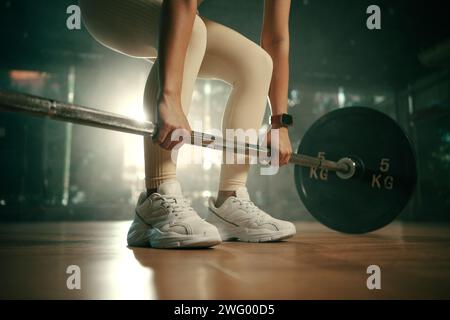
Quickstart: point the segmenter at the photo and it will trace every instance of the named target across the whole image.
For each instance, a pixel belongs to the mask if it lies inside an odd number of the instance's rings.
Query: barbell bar
[[[156,127],[151,121],[141,121],[117,114],[96,109],[25,94],[0,90],[0,109],[7,111],[20,112],[83,125],[139,135],[152,136]],[[236,153],[251,154],[268,157],[269,150],[258,145],[246,143],[242,145],[225,140],[220,137],[200,132],[192,131],[191,138],[189,143],[203,147],[211,147],[215,149],[232,150]],[[348,177],[354,170],[355,164],[346,159],[336,162],[315,157],[299,154],[293,154],[290,159],[291,163],[303,166],[314,167],[340,172],[344,176]]]
[[[394,120],[382,113],[373,109],[364,107],[346,107],[329,112],[316,121],[306,132],[301,141],[297,153],[292,154],[290,162],[294,164],[294,178],[298,193],[308,211],[320,222],[334,230],[346,233],[365,233],[379,229],[393,221],[409,202],[415,188],[417,177],[414,151],[407,136]],[[0,90],[0,110],[25,113],[89,126],[145,136],[152,136],[157,128],[152,122],[137,120],[113,113],[27,94]],[[189,143],[195,145],[249,155],[255,155],[267,159],[270,154],[269,149],[253,144],[240,144],[223,139],[219,136],[193,131]],[[328,175],[329,171],[335,171],[336,175]],[[328,159],[340,159],[334,161]]]

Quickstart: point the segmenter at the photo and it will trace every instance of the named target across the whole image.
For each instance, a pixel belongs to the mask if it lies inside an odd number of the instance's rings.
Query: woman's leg
[[[188,113],[196,79],[204,56],[206,45],[206,29],[202,20],[198,17],[196,17],[194,24],[191,38],[185,59],[185,63],[183,75],[181,103],[186,115]],[[176,163],[172,160],[171,152],[161,148],[147,136],[144,140],[146,187],[148,191],[155,191],[159,185],[166,181],[176,179]],[[156,103],[159,90],[158,71],[158,62],[157,60],[150,73],[146,86],[144,100],[144,104],[148,113],[149,120],[155,123],[156,117]]]
[[[257,131],[261,125],[264,114],[272,73],[272,61],[270,56],[258,45],[231,29],[204,18],[207,31],[207,48],[200,72],[201,77],[217,78],[228,82],[233,88],[227,103],[222,124],[223,135],[227,129],[252,129]],[[250,164],[231,164],[223,163],[221,170],[218,202],[220,203],[239,188],[245,185]],[[253,144],[258,141],[248,141]]]
[[[151,58],[156,56],[157,49],[159,22],[161,11],[161,0],[79,0],[85,24],[92,35],[102,44],[114,50],[134,57]],[[200,18],[196,16],[190,41],[185,60],[185,66],[183,76],[182,99],[182,105],[184,112],[188,112],[195,83],[205,51],[206,43],[206,27]],[[158,145],[153,143],[151,137],[146,137],[144,141],[146,184],[147,189],[154,191],[162,182],[175,179],[176,175],[176,163],[172,161],[171,152],[161,149]],[[156,118],[157,97],[159,92],[158,69],[158,62],[156,61],[147,80],[144,96],[144,107],[149,121],[155,122]]]
[[[231,84],[233,88],[226,107],[223,120],[223,130],[229,129],[258,130],[262,121],[272,74],[272,61],[269,55],[260,47],[236,32],[212,21],[205,20],[207,31],[207,48],[200,75],[208,76],[222,79]],[[209,202],[209,212],[206,221],[216,226],[219,231],[222,241],[233,240],[252,242],[260,242],[275,241],[288,238],[296,233],[295,227],[292,223],[276,219],[267,214],[252,203],[245,186],[249,164],[229,164],[223,163],[220,179],[219,194],[217,199],[210,197]],[[248,141],[254,143],[257,141]]]

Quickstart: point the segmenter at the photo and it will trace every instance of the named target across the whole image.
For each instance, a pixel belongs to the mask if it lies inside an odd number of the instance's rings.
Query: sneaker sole
[[[136,216],[127,234],[127,242],[130,247],[148,247],[164,249],[179,248],[209,248],[221,243],[222,241],[218,232],[216,234],[200,235],[183,235],[172,232],[163,232],[156,228],[153,228],[146,224],[137,216]]]
[[[209,223],[216,226],[223,241],[236,241],[257,243],[272,242],[276,242],[284,240],[292,237],[296,234],[296,230],[294,224],[291,229],[285,230],[277,230],[279,231],[264,229],[250,229],[237,226],[228,221],[224,220],[213,211],[211,209],[209,210],[213,213],[205,220]]]
[[[269,231],[265,233],[258,233],[254,234],[243,231],[236,233],[226,233],[219,230],[221,237],[223,241],[235,241],[255,243],[277,242],[293,237],[295,234],[295,232],[271,232]]]
[[[162,232],[155,228],[149,230],[149,242],[151,247],[156,248],[208,248],[216,245],[220,243],[221,239],[219,234],[215,235],[182,235],[172,232]]]
[[[203,238],[182,239],[178,239],[174,238],[170,239],[157,239],[149,241],[152,248],[167,249],[171,249],[176,248],[174,249],[191,248],[208,248],[212,247],[221,243],[221,240],[219,240],[215,237],[201,237]]]
[[[215,235],[202,236],[198,235],[181,235],[171,232],[161,232],[160,230],[153,228],[155,229],[148,229],[144,231],[132,233],[133,237],[128,237],[127,241],[129,246],[134,247],[148,247],[164,249],[179,248],[208,248],[220,244],[222,241],[219,234]],[[145,234],[141,233],[145,231]]]

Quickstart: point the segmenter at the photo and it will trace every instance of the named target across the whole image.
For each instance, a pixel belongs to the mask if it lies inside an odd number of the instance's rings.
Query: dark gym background
[[[448,12],[443,1],[371,1],[293,0],[291,19],[291,73],[289,111],[295,118],[295,126],[291,133],[294,150],[308,126],[325,113],[335,108],[356,105],[364,105],[383,111],[398,121],[410,137],[416,150],[419,178],[416,194],[399,219],[414,221],[450,221],[450,45]],[[0,113],[0,221],[58,220],[114,220],[131,219],[137,195],[143,188],[143,151],[140,137],[14,114]],[[0,35],[2,42],[0,53],[0,87],[76,103],[133,116],[142,115],[142,92],[151,64],[115,53],[96,43],[84,29],[71,31],[66,28],[66,8],[76,0],[46,1],[0,1]],[[256,167],[247,184],[255,202],[276,217],[294,220],[310,219],[296,192],[293,177],[293,166],[288,166],[272,177],[260,176]],[[199,158],[199,148],[183,147],[179,172],[186,195],[193,199],[194,207],[203,215],[206,197],[216,192],[219,168],[219,154],[204,150]],[[258,43],[263,0],[207,0],[200,8],[200,13],[235,29]],[[229,89],[225,84],[215,81],[199,80],[193,98],[190,120],[194,129],[201,122],[204,129],[218,128]],[[366,28],[366,8],[371,4],[380,5],[382,14],[382,30],[371,31]],[[185,164],[195,159],[197,164]]]

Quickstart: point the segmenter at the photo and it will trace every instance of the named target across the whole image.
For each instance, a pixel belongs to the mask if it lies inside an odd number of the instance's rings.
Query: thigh
[[[229,83],[233,88],[227,102],[222,121],[222,129],[232,128],[249,129],[259,129],[263,118],[272,74],[272,60],[269,54],[257,44],[235,31],[218,23],[204,19],[207,31],[207,43],[206,50],[199,75],[205,78],[213,78],[223,80]]]
[[[209,19],[202,17],[207,29],[207,43],[205,55],[200,70],[199,76],[203,78],[214,78],[223,80],[233,85],[237,82],[253,81],[258,74],[264,67],[272,64],[271,58],[264,49],[254,42],[232,29]]]
[[[156,51],[162,0],[80,0],[79,2],[82,13],[83,21],[87,29],[95,39],[104,45],[116,51],[132,56],[149,58],[156,57],[157,49]]]

